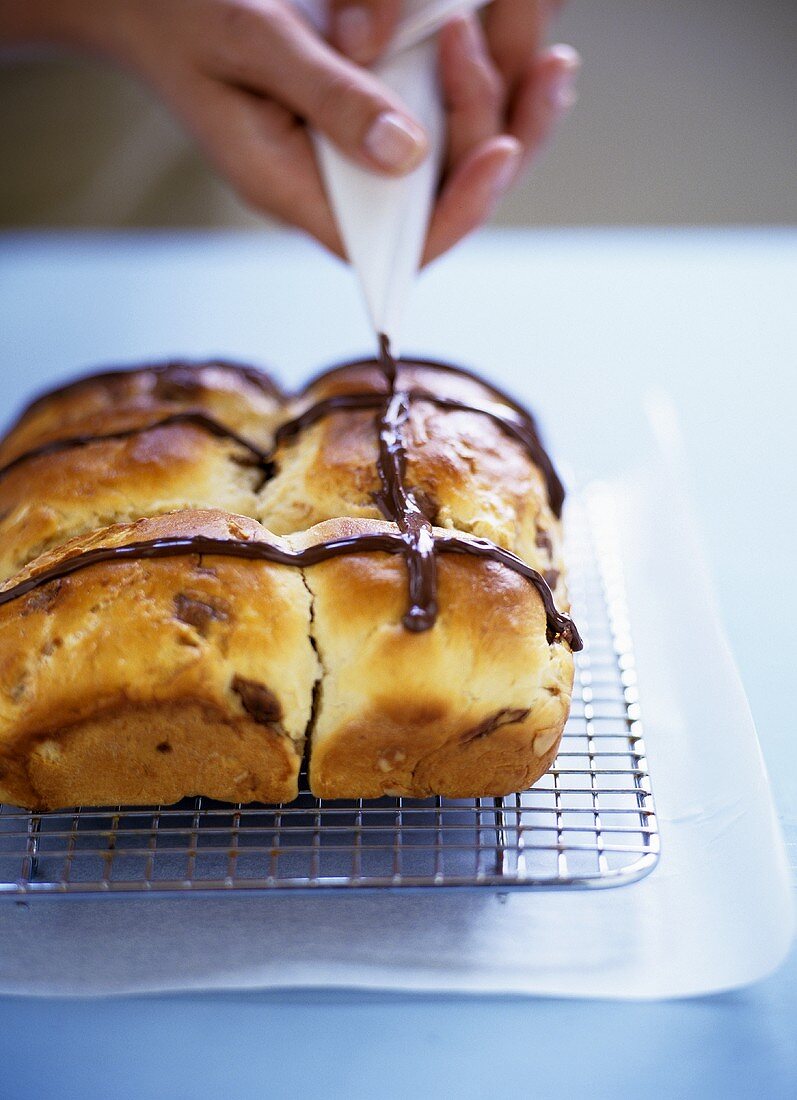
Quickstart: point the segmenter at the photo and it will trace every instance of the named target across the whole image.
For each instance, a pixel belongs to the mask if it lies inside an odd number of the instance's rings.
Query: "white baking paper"
[[[638,883],[609,890],[559,893],[530,890],[499,894],[491,890],[285,895],[262,897],[100,899],[95,901],[44,898],[0,904],[0,992],[45,995],[94,995],[185,990],[316,987],[650,999],[704,994],[750,984],[775,969],[787,953],[793,933],[793,906],[784,848],[751,716],[719,620],[680,464],[677,431],[671,405],[661,395],[651,401],[651,419],[658,442],[654,457],[634,473],[588,491],[597,504],[601,538],[617,539],[624,563],[648,759],[661,832],[662,855],[656,870]]]

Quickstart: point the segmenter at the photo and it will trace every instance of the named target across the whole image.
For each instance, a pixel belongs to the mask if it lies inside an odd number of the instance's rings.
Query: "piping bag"
[[[347,159],[324,135],[312,134],[321,173],[348,257],[358,277],[373,330],[388,337],[394,354],[398,354],[401,319],[419,268],[437,188],[445,143],[445,121],[437,74],[437,30],[452,16],[480,7],[486,0],[404,0],[397,30],[388,48],[372,68],[375,75],[398,95],[427,132],[430,152],[419,166],[403,178],[384,177]],[[318,29],[325,29],[327,0],[294,0],[295,5]]]

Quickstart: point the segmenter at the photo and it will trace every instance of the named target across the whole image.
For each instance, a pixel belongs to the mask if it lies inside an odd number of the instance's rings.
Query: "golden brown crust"
[[[315,794],[327,798],[445,795],[455,797],[505,794],[531,784],[546,770],[556,750],[569,709],[573,675],[572,656],[564,644],[547,644],[544,611],[538,592],[519,575],[492,561],[442,554],[438,558],[439,614],[434,630],[411,634],[400,624],[406,607],[406,573],[401,559],[384,553],[340,557],[306,570],[306,582],[313,596],[313,637],[324,672],[312,732],[310,783]],[[288,541],[298,547],[326,539],[388,528],[389,524],[370,521],[331,521]]]
[[[87,432],[111,432],[188,409],[203,411],[257,442],[270,444],[274,427],[282,412],[282,397],[276,384],[263,372],[231,363],[211,361],[205,363],[169,362],[89,375],[37,399],[26,408],[0,444],[0,466],[25,451],[50,441]]]
[[[271,727],[210,707],[202,701],[183,699],[173,703],[165,702],[134,705],[119,701],[83,720],[32,740],[24,753],[18,752],[6,761],[0,756],[0,798],[36,810],[50,810],[77,805],[167,805],[198,794],[228,802],[282,802],[296,798],[298,770],[301,756],[297,746]]]
[[[41,553],[70,539],[101,527],[184,508],[217,508],[235,514],[257,515],[257,491],[264,478],[249,449],[191,422],[176,422],[156,426],[167,418],[193,413],[202,414],[250,442],[267,449],[272,445],[276,423],[284,417],[282,396],[267,375],[233,364],[211,362],[206,364],[170,363],[88,377],[31,404],[0,445],[0,580],[5,579]],[[109,435],[137,429],[141,431],[122,439],[98,439],[85,445],[29,458],[5,471],[1,468],[31,450],[76,437]]]
[[[110,524],[127,522],[183,508],[219,508],[235,514],[255,514],[257,507],[256,487],[263,478],[259,469],[251,464],[251,454],[230,440],[217,438],[192,423],[176,423],[121,439],[96,441],[87,445],[37,457],[9,469],[0,481],[0,579],[6,579],[38,555],[70,539]]]
[[[293,799],[318,665],[309,639],[310,599],[298,570],[259,561],[193,555],[153,561],[133,560],[98,564],[37,589],[0,609],[0,798],[41,808],[80,802],[127,801],[156,802],[202,792],[233,801],[255,798]],[[216,513],[183,512],[95,532],[37,560],[17,581],[93,545],[117,545],[164,536],[269,539],[257,523]],[[104,727],[109,731],[106,746],[69,798],[72,779],[97,747]],[[197,743],[192,751],[188,720],[172,721],[181,712],[203,717],[195,724]],[[162,742],[174,746],[168,761],[151,757]],[[215,772],[204,758],[207,751],[219,762]],[[258,693],[265,693],[270,706],[258,706]]]
[[[551,764],[567,714],[574,670],[567,645],[547,642],[544,610],[537,590],[518,574],[493,561],[439,553],[439,615],[433,630],[413,635],[401,625],[407,598],[407,567],[399,555],[359,552],[306,568],[211,555],[94,564],[0,606],[0,798],[42,810],[72,804],[170,802],[195,793],[231,801],[286,800],[295,797],[305,735],[311,731],[310,783],[319,797],[500,795],[530,784]],[[275,455],[276,474],[266,482],[245,447],[184,422],[32,458],[0,475],[0,576],[8,587],[86,549],[165,537],[254,539],[297,550],[331,538],[396,529],[379,517],[374,410],[334,412],[280,445]],[[560,525],[551,511],[541,473],[522,446],[484,413],[446,410],[417,399],[406,430],[407,480],[438,528],[488,537],[549,575],[561,608],[566,602],[560,559]],[[179,365],[86,381],[32,405],[0,447],[0,465],[53,440],[146,427],[175,412],[201,411],[266,449],[278,425],[322,398],[353,392],[384,393],[384,377],[367,363],[323,375],[292,403],[236,367]],[[455,400],[494,404],[501,396],[474,378],[415,365],[399,381]]]

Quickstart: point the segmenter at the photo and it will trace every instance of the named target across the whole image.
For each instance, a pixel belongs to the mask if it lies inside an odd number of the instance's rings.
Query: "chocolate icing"
[[[287,421],[278,427],[275,434],[275,446],[298,435],[303,431],[328,415],[337,411],[348,410],[369,410],[381,408],[385,402],[384,394],[365,392],[363,393],[341,394],[322,399],[310,406],[294,419]]]
[[[102,440],[122,439],[174,423],[189,423],[245,447],[265,470],[271,468],[277,446],[332,412],[344,409],[378,409],[376,424],[379,442],[377,464],[381,487],[376,500],[385,518],[396,524],[398,533],[361,534],[317,544],[300,551],[289,551],[267,543],[197,537],[149,540],[116,547],[99,547],[78,553],[0,592],[0,606],[89,565],[109,561],[173,556],[194,553],[260,559],[304,568],[343,554],[379,551],[403,554],[408,565],[409,607],[402,621],[406,629],[419,633],[433,626],[437,615],[436,553],[460,553],[495,560],[527,578],[539,592],[546,612],[548,641],[560,638],[577,651],[583,646],[574,622],[557,610],[547,580],[515,555],[484,539],[434,534],[432,525],[405,481],[406,457],[402,431],[409,417],[412,399],[429,401],[441,407],[485,414],[522,443],[545,476],[552,508],[559,516],[565,493],[540,439],[533,418],[513,400],[488,386],[500,399],[501,407],[464,403],[416,389],[402,390],[398,384],[399,373],[386,336],[380,335],[380,355],[378,363],[366,359],[334,368],[329,374],[357,365],[377,365],[385,378],[386,392],[343,394],[322,399],[276,430],[274,450],[267,453],[203,412],[181,412],[144,426],[104,435],[81,435],[46,444],[18,456],[0,470],[0,477],[29,459]],[[172,363],[143,368],[185,388],[181,373],[195,370],[187,364]],[[269,379],[253,369],[231,364],[207,364],[234,369],[269,393],[279,394]],[[120,376],[116,371],[77,379],[65,389]],[[413,360],[418,366],[456,372],[456,367],[427,360]],[[49,392],[32,403],[28,411],[63,390]]]

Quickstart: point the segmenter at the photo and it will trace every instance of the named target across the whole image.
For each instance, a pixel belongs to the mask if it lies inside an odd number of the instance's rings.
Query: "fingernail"
[[[551,76],[547,92],[547,97],[552,106],[558,111],[566,110],[573,106],[577,99],[575,88],[576,77],[581,65],[581,58],[577,51],[568,45],[560,45],[553,48],[552,53],[559,63],[557,68]]]
[[[421,161],[425,152],[425,144],[422,133],[417,126],[394,111],[385,111],[377,117],[367,132],[363,141],[363,147],[366,153],[382,167],[392,171],[408,171]]]
[[[342,52],[354,60],[360,62],[373,60],[373,35],[374,25],[371,12],[363,6],[355,5],[349,7],[345,7],[335,14],[333,25],[333,36],[335,43]]]

